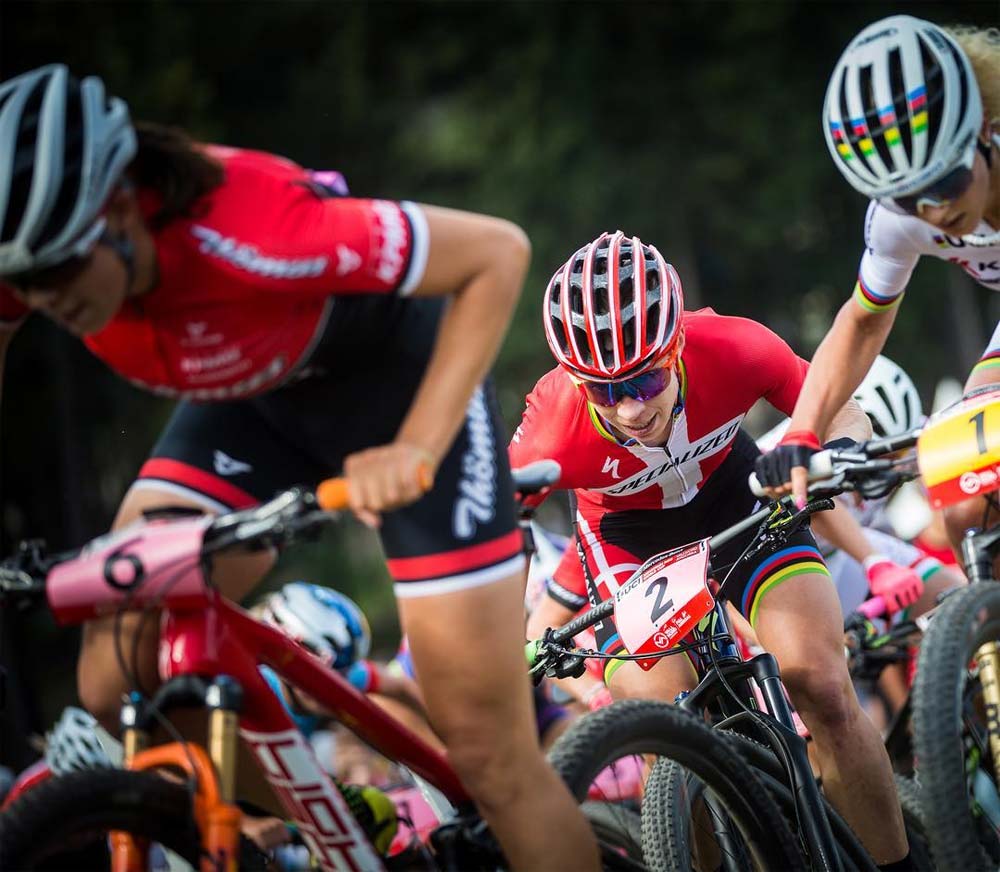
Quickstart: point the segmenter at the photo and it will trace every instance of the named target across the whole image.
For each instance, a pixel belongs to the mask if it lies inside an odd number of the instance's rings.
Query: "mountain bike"
[[[54,778],[25,794],[0,817],[0,869],[29,868],[73,847],[108,839],[113,870],[146,870],[152,846],[166,848],[200,870],[236,869],[239,856],[241,818],[235,795],[237,742],[242,739],[320,869],[376,870],[386,868],[505,869],[504,857],[447,761],[301,646],[223,597],[211,584],[212,560],[222,553],[283,547],[331,522],[333,511],[346,507],[346,482],[332,479],[314,491],[294,488],[255,508],[214,517],[167,510],[94,541],[77,551],[50,557],[38,543],[24,545],[17,556],[0,567],[0,592],[5,603],[45,599],[58,622],[68,626],[102,615],[160,610],[159,668],[163,683],[151,698],[134,691],[122,707],[124,769],[88,770]],[[293,687],[313,697],[373,748],[410,770],[442,822],[431,837],[431,852],[418,845],[409,856],[383,858],[370,841],[386,822],[353,792],[324,773],[309,745],[260,674],[258,666],[267,665]],[[166,714],[178,706],[205,708],[209,718],[207,749],[176,736],[172,744],[149,747],[150,735],[156,725],[172,730]],[[606,869],[644,868],[604,831],[596,828]],[[118,650],[121,667],[130,675],[126,652]],[[163,778],[162,769],[170,769],[180,777]]]
[[[528,644],[527,655],[533,674],[561,677],[580,673],[584,659],[609,657],[598,652],[571,646],[574,635],[612,615],[629,655],[613,655],[651,666],[660,657],[691,653],[700,679],[695,689],[678,697],[675,704],[633,700],[616,703],[571,727],[552,750],[552,760],[575,756],[580,777],[566,766],[561,772],[575,791],[602,764],[622,753],[651,753],[661,756],[648,777],[642,811],[644,857],[653,869],[722,868],[728,870],[751,868],[875,869],[875,864],[848,826],[823,797],[813,775],[804,740],[798,733],[774,657],[766,653],[741,660],[724,606],[725,571],[735,563],[714,556],[736,537],[756,527],[753,540],[736,562],[778,549],[816,512],[833,508],[831,496],[853,488],[872,498],[898,481],[880,481],[877,487],[857,488],[844,476],[836,476],[823,487],[812,486],[808,503],[796,512],[789,498],[766,506],[717,536],[653,556],[608,600]],[[762,834],[740,800],[740,791],[767,815],[777,805],[783,824],[772,831],[780,843],[793,823],[795,859],[776,866],[761,866]],[[707,756],[723,747],[740,772],[733,784],[701,760],[703,747]],[[854,452],[826,452],[830,465],[843,458],[868,462],[868,457]],[[892,439],[866,443],[873,454],[893,450]],[[724,746],[703,744],[705,731],[725,738]],[[711,594],[709,576],[722,580],[718,594]],[[929,869],[929,858],[917,850],[917,863]],[[911,832],[911,847],[920,837]]]

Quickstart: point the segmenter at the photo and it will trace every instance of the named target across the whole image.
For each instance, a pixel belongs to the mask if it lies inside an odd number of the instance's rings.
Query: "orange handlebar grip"
[[[417,478],[420,489],[424,493],[428,492],[433,487],[433,475],[429,466],[423,463],[418,466],[417,473]]]
[[[327,511],[337,511],[345,508],[348,504],[348,482],[346,478],[331,478],[320,483],[316,490],[317,500],[321,508]]]

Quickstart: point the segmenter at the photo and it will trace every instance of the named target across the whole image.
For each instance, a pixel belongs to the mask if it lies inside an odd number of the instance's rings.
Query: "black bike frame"
[[[781,680],[777,660],[767,652],[745,661],[741,659],[724,605],[724,594],[717,599],[713,610],[686,638],[684,647],[665,655],[679,654],[690,648],[710,653],[693,658],[699,681],[694,690],[678,698],[680,707],[699,715],[708,710],[719,716],[715,726],[743,733],[757,719],[758,727],[750,736],[755,739],[764,736],[775,748],[779,760],[786,769],[804,839],[814,868],[839,872],[842,868],[836,842],[808,756],[805,739],[798,735]],[[545,641],[560,645],[567,643],[580,632],[614,613],[614,599],[609,599],[550,633]],[[709,540],[710,554],[771,516],[775,508],[771,505],[761,509]],[[761,689],[765,710],[760,712],[750,679]],[[759,727],[762,717],[768,720],[766,727]]]

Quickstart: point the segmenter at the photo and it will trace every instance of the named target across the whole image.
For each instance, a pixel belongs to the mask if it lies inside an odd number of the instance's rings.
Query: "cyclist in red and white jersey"
[[[746,483],[759,451],[739,425],[753,404],[763,398],[787,414],[796,402],[808,366],[780,338],[756,321],[719,315],[708,309],[684,313],[680,277],[654,247],[616,231],[580,248],[551,278],[542,304],[546,338],[559,365],[538,381],[509,448],[513,467],[551,458],[562,467],[557,487],[573,490],[577,501],[576,528],[591,603],[609,598],[646,559],[662,551],[713,535],[745,517],[756,505]],[[750,620],[763,644],[777,657],[793,701],[817,742],[825,790],[879,862],[904,862],[907,849],[889,763],[877,731],[859,708],[844,661],[842,619],[836,593],[810,531],[802,529],[777,551],[764,553],[721,574],[727,598]],[[614,696],[671,698],[693,685],[694,673],[686,658],[672,656],[645,673],[635,662],[611,661],[604,673]],[[829,439],[865,439],[871,431],[866,416],[850,401],[826,434]],[[614,655],[624,649],[612,617],[594,627],[601,652]],[[718,561],[735,560],[754,538],[752,530],[713,557]]]
[[[829,82],[824,109],[824,133],[836,167],[855,189],[872,199],[865,222],[865,248],[853,297],[845,303],[817,351],[784,442],[762,460],[757,475],[778,494],[791,489],[801,501],[805,493],[805,468],[832,416],[857,387],[887,339],[912,271],[922,254],[954,262],[984,286],[1000,290],[1000,34],[994,29],[959,28],[949,31],[921,19],[901,15],[879,20],[861,31],[844,52]],[[1000,382],[1000,323],[968,379],[966,390]],[[968,526],[982,526],[990,520],[983,500],[973,500],[947,511],[954,545]]]
[[[523,658],[523,556],[513,511],[513,493],[487,374],[519,294],[530,251],[521,229],[498,219],[415,204],[342,197],[337,175],[311,173],[278,156],[193,143],[180,131],[131,121],[124,101],[108,96],[98,78],[76,79],[55,63],[0,84],[0,320],[0,347],[6,347],[21,317],[38,310],[75,334],[120,375],[152,390],[181,398],[173,417],[119,511],[115,526],[129,524],[148,508],[180,504],[214,512],[250,506],[295,483],[310,483],[345,472],[353,512],[380,532],[428,710],[456,768],[516,867],[596,867],[597,848],[582,816],[537,747]],[[79,668],[80,697],[105,723],[113,723],[126,684],[114,656],[115,622],[110,618],[86,626]],[[139,675],[145,689],[156,686],[156,623],[129,614],[120,623],[126,652],[136,632]],[[263,566],[233,559],[214,576],[225,595],[237,600],[255,584]]]

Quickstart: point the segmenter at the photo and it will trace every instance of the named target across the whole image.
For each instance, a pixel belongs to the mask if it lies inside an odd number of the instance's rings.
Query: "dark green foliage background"
[[[943,22],[997,23],[998,2],[903,3],[721,2],[657,3],[17,2],[0,3],[0,73],[3,78],[48,61],[66,61],[78,75],[97,73],[131,105],[135,117],[182,125],[202,139],[276,151],[312,167],[342,169],[356,194],[407,198],[501,215],[522,224],[532,238],[535,262],[496,371],[505,417],[513,427],[524,395],[550,364],[538,317],[540,296],[550,274],[576,248],[605,229],[621,228],[655,244],[679,268],[691,309],[702,305],[763,320],[808,357],[855,281],[865,203],[838,175],[827,153],[818,121],[826,80],[847,40],[871,19],[904,11]],[[33,317],[12,346],[0,420],[0,553],[24,536],[44,536],[57,546],[75,545],[105,529],[169,410],[169,404],[146,397],[114,378],[74,341]],[[998,315],[997,303],[954,269],[937,262],[920,265],[887,351],[911,371],[928,403],[937,377],[967,373]],[[393,628],[390,591],[374,540],[349,529],[290,558],[271,582],[303,573],[354,594],[371,613],[384,641]],[[16,623],[32,688],[58,688],[40,698],[45,716],[71,692],[73,638],[54,634],[45,615]]]

